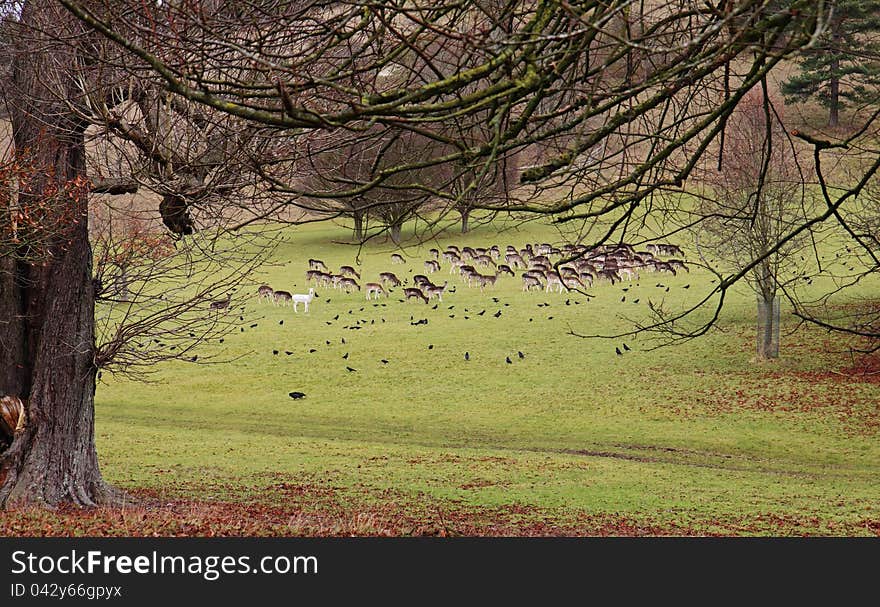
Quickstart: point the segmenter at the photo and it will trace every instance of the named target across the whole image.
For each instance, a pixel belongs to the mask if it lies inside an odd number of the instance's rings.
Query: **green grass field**
[[[438,277],[456,287],[436,309],[417,302],[401,303],[400,289],[377,302],[322,287],[309,315],[261,302],[252,293],[241,294],[245,320],[223,343],[205,344],[198,353],[236,360],[225,364],[164,364],[147,384],[105,376],[97,392],[97,442],[104,475],[118,486],[172,500],[249,504],[314,513],[337,512],[349,522],[328,532],[382,533],[387,517],[404,516],[419,534],[429,525],[463,533],[572,533],[877,534],[880,530],[880,376],[861,373],[839,338],[814,329],[783,336],[780,361],[760,364],[754,361],[754,294],[739,288],[725,309],[719,331],[679,346],[656,349],[649,339],[581,339],[568,333],[606,334],[632,327],[631,319],[646,321],[648,300],[674,306],[698,299],[708,285],[708,273],[644,274],[637,283],[592,288],[593,299],[575,294],[523,293],[520,278],[503,277],[483,294],[448,274],[446,263]],[[348,237],[342,226],[320,224],[292,229],[264,277],[275,288],[304,293],[308,257],[322,258],[332,270],[355,261],[357,247],[331,243]],[[465,237],[455,234],[406,250],[408,265],[390,264],[391,245],[372,244],[361,251],[362,284],[390,269],[402,277],[421,272],[430,246],[512,244],[560,240],[553,227],[533,223],[500,233],[484,226]],[[309,533],[309,528],[286,519],[273,521],[272,533]],[[382,514],[357,523],[360,511]],[[614,351],[625,342],[632,349],[619,356]],[[405,533],[408,527],[388,525],[391,533]],[[305,392],[305,399],[291,400],[290,391]]]

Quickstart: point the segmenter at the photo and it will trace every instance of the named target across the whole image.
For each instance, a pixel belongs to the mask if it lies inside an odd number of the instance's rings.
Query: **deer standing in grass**
[[[298,311],[298,304],[302,303],[304,304],[305,312],[308,313],[309,311],[309,306],[311,302],[315,296],[315,292],[314,288],[310,288],[308,294],[296,294],[292,295],[292,297],[294,312],[297,313]]]
[[[370,300],[372,295],[375,295],[375,299],[378,299],[380,295],[384,295],[388,298],[388,292],[384,290],[383,286],[378,283],[366,283],[365,287],[366,295],[366,299]]]

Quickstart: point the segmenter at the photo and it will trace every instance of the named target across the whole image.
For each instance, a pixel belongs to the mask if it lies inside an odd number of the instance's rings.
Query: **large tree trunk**
[[[18,235],[24,246],[5,259],[0,276],[0,310],[5,314],[0,326],[0,394],[14,394],[26,402],[26,420],[23,428],[16,432],[10,446],[0,454],[0,505],[7,508],[31,504],[52,506],[65,503],[88,506],[113,502],[120,495],[101,480],[94,440],[94,400],[96,369],[94,355],[94,288],[92,282],[92,257],[87,228],[87,195],[56,195],[70,186],[71,181],[85,176],[83,127],[72,117],[64,100],[76,100],[74,72],[76,59],[70,49],[39,32],[47,31],[61,38],[78,28],[66,14],[47,0],[25,3],[21,17],[34,41],[20,40],[13,68],[10,105],[14,140],[17,151],[30,150],[28,161],[36,170],[28,188],[19,190],[19,207],[43,208],[34,224],[19,227]]]

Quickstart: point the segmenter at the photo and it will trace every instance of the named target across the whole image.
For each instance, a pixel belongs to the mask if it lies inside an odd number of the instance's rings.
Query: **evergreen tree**
[[[829,24],[825,33],[811,50],[805,52],[800,64],[800,73],[792,77],[782,85],[782,92],[787,102],[802,101],[815,97],[821,104],[829,109],[829,127],[838,126],[840,109],[847,106],[847,101],[854,103],[877,103],[880,99],[880,61],[871,58],[880,56],[880,44],[875,39],[880,32],[880,0],[834,0]]]

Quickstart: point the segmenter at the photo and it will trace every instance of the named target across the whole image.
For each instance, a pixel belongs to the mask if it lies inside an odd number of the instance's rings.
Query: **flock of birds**
[[[515,277],[519,271],[523,291],[565,292],[576,291],[591,297],[585,290],[602,282],[612,284],[636,281],[647,272],[676,274],[681,271],[689,272],[681,247],[670,244],[647,244],[642,251],[628,244],[605,245],[591,248],[584,245],[567,244],[559,247],[545,243],[524,245],[521,249],[508,245],[503,253],[497,244],[487,248],[449,245],[445,250],[430,249],[430,259],[422,261],[425,273],[407,277],[390,270],[379,272],[376,281],[360,283],[362,274],[352,265],[342,265],[337,273],[331,272],[321,259],[309,259],[305,278],[310,287],[308,294],[294,294],[284,290],[276,290],[264,283],[258,290],[259,298],[277,305],[304,303],[306,313],[315,293],[315,287],[330,287],[346,293],[363,292],[367,301],[388,297],[398,287],[402,289],[403,297],[400,302],[415,300],[427,304],[437,299],[433,309],[438,309],[445,293],[455,293],[456,286],[450,287],[448,279],[439,284],[430,279],[447,266],[450,274],[459,276],[462,286],[483,290],[494,287],[503,276]],[[342,328],[356,331],[369,323],[365,319],[355,318],[356,322]],[[393,265],[401,266],[409,264],[401,254],[393,253],[390,260]],[[505,364],[513,364],[515,359],[525,359],[523,351],[505,357]],[[466,320],[474,316],[484,316],[488,310],[473,312],[465,309],[462,317]],[[621,356],[631,348],[625,343],[615,348],[616,354]],[[428,318],[416,319],[411,315],[410,325],[428,324]],[[289,392],[292,399],[305,398],[303,392]],[[565,305],[580,305],[580,300],[565,299]],[[489,316],[500,318],[503,312],[500,308]],[[348,373],[356,373],[359,369],[346,365]],[[465,352],[463,358],[468,362],[472,358],[470,352]],[[385,303],[374,302],[373,307],[385,307]],[[664,287],[668,291],[669,287],[658,282],[657,287]],[[329,324],[340,319],[338,313]],[[381,359],[383,365],[389,364],[388,359]],[[493,302],[499,305],[499,298],[493,297]],[[621,302],[626,301],[626,287]],[[347,351],[342,358],[347,361],[349,355]],[[279,350],[273,350],[273,355],[280,355]],[[550,307],[549,302],[538,307]],[[454,312],[448,317],[455,318]]]

